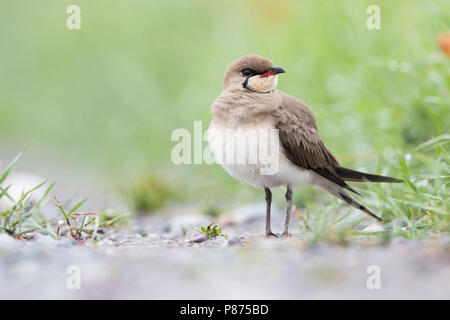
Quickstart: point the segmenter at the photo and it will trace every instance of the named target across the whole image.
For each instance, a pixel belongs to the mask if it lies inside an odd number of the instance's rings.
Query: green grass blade
[[[29,146],[29,144],[24,148],[25,149],[21,152],[12,160],[3,173],[0,177],[0,184],[6,179],[12,170],[12,169],[17,162],[22,156]]]

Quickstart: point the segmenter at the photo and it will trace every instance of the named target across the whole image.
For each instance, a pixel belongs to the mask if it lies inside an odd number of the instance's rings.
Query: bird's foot
[[[281,236],[282,238],[286,238],[290,237],[290,234],[288,232],[284,231]]]
[[[269,231],[265,233],[265,238],[278,238],[279,236],[270,231]]]

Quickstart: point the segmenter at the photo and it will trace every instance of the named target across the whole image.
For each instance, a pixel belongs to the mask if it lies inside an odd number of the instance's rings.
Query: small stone
[[[227,242],[228,246],[238,245],[242,245],[242,239],[239,237],[233,237],[233,238],[228,240]]]
[[[189,241],[192,243],[201,243],[208,240],[209,239],[205,236],[199,236]]]

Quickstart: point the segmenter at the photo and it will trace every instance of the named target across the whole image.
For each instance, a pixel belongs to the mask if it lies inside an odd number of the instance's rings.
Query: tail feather
[[[382,219],[376,215],[366,207],[362,205],[353,198],[346,192],[342,190],[343,191],[339,192],[339,198],[343,200],[354,207],[368,214],[374,218],[381,222],[383,222],[383,219]]]
[[[361,204],[355,200],[352,196],[347,193],[342,186],[340,186],[332,181],[327,179],[320,175],[316,175],[314,181],[313,179],[313,184],[318,186],[322,188],[338,198],[344,201],[350,205],[366,213],[381,222],[384,221],[376,215],[366,207]]]
[[[371,174],[366,173],[342,167],[338,167],[340,168],[336,168],[336,174],[342,179],[346,181],[361,182],[369,181],[370,182],[382,182],[399,183],[404,182],[403,180],[391,177]]]

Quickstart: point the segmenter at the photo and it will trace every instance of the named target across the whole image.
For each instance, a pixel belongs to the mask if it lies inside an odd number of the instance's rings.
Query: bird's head
[[[240,90],[261,93],[269,93],[276,90],[278,80],[277,75],[285,72],[283,68],[275,66],[269,59],[256,55],[247,55],[240,58],[231,64],[226,71],[223,80],[223,90],[229,91],[230,90]]]

